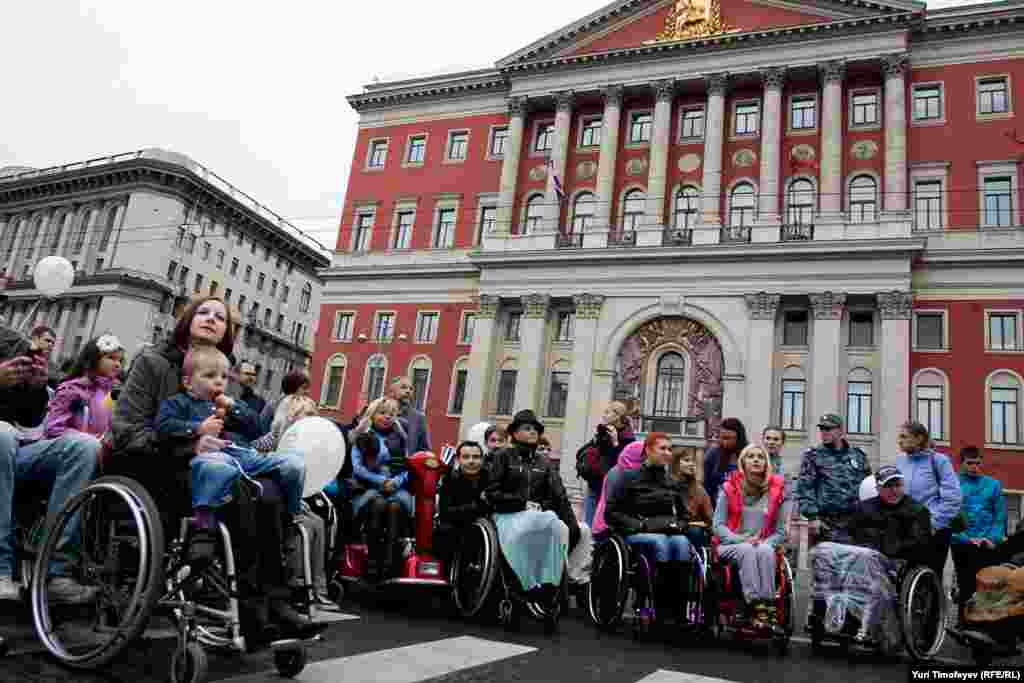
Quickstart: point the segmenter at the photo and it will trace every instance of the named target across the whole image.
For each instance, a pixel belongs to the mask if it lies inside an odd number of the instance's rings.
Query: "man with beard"
[[[239,381],[242,387],[240,399],[243,403],[247,404],[250,409],[259,416],[265,408],[266,401],[255,392],[254,387],[257,382],[257,371],[254,365],[247,361],[243,361],[239,366]]]
[[[399,402],[400,409],[398,417],[402,421],[407,437],[407,451],[410,455],[417,452],[430,450],[430,441],[425,413],[418,410],[412,403],[415,390],[411,379],[406,376],[399,376],[392,379],[387,391],[387,396]]]

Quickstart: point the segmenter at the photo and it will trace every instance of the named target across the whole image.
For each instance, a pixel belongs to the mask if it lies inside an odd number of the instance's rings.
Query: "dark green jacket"
[[[859,502],[859,486],[872,471],[866,455],[861,449],[851,446],[844,439],[842,448],[834,449],[821,445],[806,450],[802,457],[797,484],[796,493],[800,514],[811,521],[821,516],[851,515]]]

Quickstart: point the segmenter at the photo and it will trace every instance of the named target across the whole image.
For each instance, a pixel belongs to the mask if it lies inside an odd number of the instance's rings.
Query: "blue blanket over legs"
[[[523,511],[514,513],[495,514],[494,518],[502,553],[519,580],[523,590],[528,591],[543,585],[560,586],[568,554],[568,535],[564,524],[553,511]]]

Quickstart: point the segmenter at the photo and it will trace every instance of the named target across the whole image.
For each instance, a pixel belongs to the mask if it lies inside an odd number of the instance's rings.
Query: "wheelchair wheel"
[[[924,566],[919,566],[912,569],[903,577],[900,594],[900,612],[905,643],[908,651],[913,660],[920,662],[935,657],[944,642],[947,606],[943,592],[941,582],[932,569]]]
[[[500,553],[497,533],[493,523],[485,519],[478,519],[469,527],[457,551],[453,562],[451,583],[453,598],[460,615],[465,618],[475,617],[487,602],[499,570]]]
[[[778,580],[779,589],[776,604],[776,620],[777,627],[774,642],[777,652],[781,655],[786,655],[789,650],[790,640],[794,631],[795,590],[794,577],[791,566],[787,557],[782,556],[778,569]]]
[[[586,595],[587,613],[592,623],[600,629],[611,631],[621,622],[628,594],[628,551],[624,542],[619,538],[614,536],[595,548],[593,557],[591,579]]]
[[[308,656],[305,647],[299,644],[294,647],[289,647],[275,650],[274,655],[274,659],[275,667],[280,675],[285,678],[293,678],[303,671],[307,664]]]
[[[48,651],[63,664],[74,668],[91,669],[101,667],[115,657],[142,633],[163,590],[164,532],[159,512],[151,496],[142,485],[132,479],[110,476],[96,480],[71,499],[58,514],[37,557],[31,593],[31,606],[36,633]],[[55,561],[64,564],[67,575],[95,591],[95,598],[73,605],[61,602],[61,596],[52,595],[49,570]],[[77,539],[58,551],[58,541],[75,521],[79,526]]]
[[[170,680],[174,683],[201,683],[205,680],[208,668],[208,659],[206,653],[198,643],[190,642],[183,648],[177,649],[171,659],[170,672]]]

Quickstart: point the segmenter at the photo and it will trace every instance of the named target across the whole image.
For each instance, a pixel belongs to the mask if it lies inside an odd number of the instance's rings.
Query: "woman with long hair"
[[[749,443],[745,426],[738,418],[728,417],[721,422],[717,439],[717,445],[705,453],[704,460],[704,471],[703,484],[710,500],[713,504],[717,504],[720,489],[727,476],[736,470],[738,455]]]

